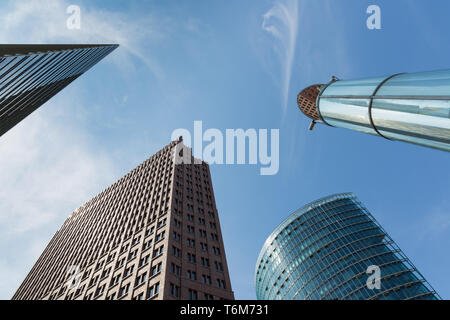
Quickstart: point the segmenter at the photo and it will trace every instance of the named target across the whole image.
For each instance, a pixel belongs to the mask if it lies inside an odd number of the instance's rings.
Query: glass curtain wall
[[[388,300],[411,299],[439,299],[439,297],[400,249],[357,198],[354,194],[346,193],[330,196],[311,203],[298,210],[278,226],[265,243],[258,258],[255,272],[256,294],[258,299],[273,300],[358,300],[373,299]],[[367,271],[369,266],[378,266],[380,271],[380,289],[367,286],[368,276]]]

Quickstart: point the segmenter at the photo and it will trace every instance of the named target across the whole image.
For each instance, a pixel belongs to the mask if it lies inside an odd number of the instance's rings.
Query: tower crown
[[[308,117],[314,120],[320,120],[320,116],[318,111],[316,105],[317,98],[320,92],[321,84],[317,84],[308,87],[303,90],[298,94],[297,99],[297,103],[300,110]]]

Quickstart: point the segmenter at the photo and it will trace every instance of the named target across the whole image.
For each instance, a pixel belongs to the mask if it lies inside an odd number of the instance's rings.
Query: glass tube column
[[[429,72],[396,74],[391,76],[356,80],[340,80],[333,78],[329,83],[310,86],[298,94],[298,105],[302,112],[313,120],[313,126],[317,122],[331,126],[344,128],[379,136],[386,139],[403,141],[446,151],[450,151],[450,70],[442,70]]]

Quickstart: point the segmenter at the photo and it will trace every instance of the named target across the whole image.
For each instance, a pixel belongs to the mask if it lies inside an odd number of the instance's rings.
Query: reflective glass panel
[[[399,140],[435,148],[443,150],[450,151],[450,132],[449,101],[429,100],[408,100],[386,99],[375,99],[373,105],[372,114],[375,126],[385,136],[392,139]]]
[[[403,74],[399,75],[387,81],[380,89],[377,94],[381,96],[389,95],[400,96],[406,95],[407,96],[450,96],[450,70],[441,70],[437,71]]]
[[[368,107],[371,99],[364,99],[324,98],[324,97],[320,99],[319,105],[320,113],[326,122],[333,126],[345,128],[375,135],[377,134],[373,129],[370,123],[368,111]]]
[[[338,95],[343,96],[349,95],[368,96],[372,96],[376,88],[386,77],[380,77],[378,78],[367,79],[353,80],[344,80],[336,81],[326,88],[322,95],[323,96],[334,96]]]

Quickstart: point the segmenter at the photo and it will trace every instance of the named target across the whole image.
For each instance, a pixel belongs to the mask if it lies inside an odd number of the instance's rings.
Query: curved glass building
[[[398,140],[442,150],[450,151],[450,70],[437,71],[405,74],[396,74],[392,76],[357,80],[339,80],[334,77],[329,83],[310,86],[299,93],[298,98],[298,105],[302,112],[313,120],[312,129],[316,121],[330,126],[345,128],[382,137],[391,140]]]
[[[306,205],[295,212],[279,225],[266,241],[258,258],[255,273],[256,293],[258,299],[269,300],[290,300],[381,299],[441,299],[438,295],[368,211],[352,193],[347,193],[329,196]],[[379,288],[374,287],[372,267],[377,265],[379,273]]]

